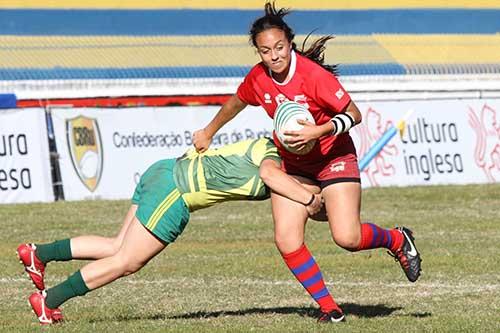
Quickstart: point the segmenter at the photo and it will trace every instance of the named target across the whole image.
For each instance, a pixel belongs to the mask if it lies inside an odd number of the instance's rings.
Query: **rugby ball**
[[[316,123],[312,115],[304,105],[291,101],[286,101],[278,106],[275,111],[273,119],[273,126],[277,137],[283,147],[288,151],[295,154],[302,155],[309,153],[315,145],[316,140],[308,142],[308,144],[302,149],[298,151],[294,148],[289,146],[285,141],[288,136],[283,133],[286,131],[298,131],[304,127],[297,122],[298,119],[306,120],[314,124]]]

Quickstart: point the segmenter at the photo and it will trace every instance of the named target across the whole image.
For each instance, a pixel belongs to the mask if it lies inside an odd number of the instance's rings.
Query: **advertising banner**
[[[97,199],[123,199],[131,197],[141,174],[154,162],[161,159],[179,157],[188,149],[192,149],[192,132],[205,126],[220,108],[216,106],[194,107],[132,108],[120,109],[81,109],[61,108],[53,109],[52,116],[58,151],[60,156],[60,164],[65,196],[66,200]],[[212,142],[212,148],[246,139],[272,135],[272,122],[262,110],[249,106],[217,133]]]
[[[0,111],[0,203],[50,202],[54,200],[52,184],[45,113],[43,109],[25,109],[23,110],[10,110]]]
[[[360,159],[390,126],[398,122],[410,109],[414,111],[412,117],[406,122],[402,138],[397,134],[368,165],[362,173],[362,187],[484,183],[500,181],[500,99],[484,100],[451,100],[364,102],[358,104],[363,116],[363,122],[351,131]],[[160,159],[178,157],[192,147],[191,137],[194,130],[201,128],[211,120],[220,107],[214,106],[194,107],[131,108],[123,109],[80,109],[62,108],[53,110],[53,118],[65,195],[66,200],[95,199],[99,198],[112,199],[130,198],[140,176],[150,164]],[[246,139],[272,135],[272,122],[261,108],[248,107],[218,132],[213,140],[212,148]]]
[[[410,110],[414,111],[410,119],[406,122],[402,137],[397,134],[368,165],[362,173],[362,186],[396,186],[419,185],[488,183],[500,181],[500,99],[470,100],[412,101],[362,103],[358,105],[363,115],[363,122],[350,131],[357,148],[358,157],[363,157],[369,149],[391,125],[396,124]]]

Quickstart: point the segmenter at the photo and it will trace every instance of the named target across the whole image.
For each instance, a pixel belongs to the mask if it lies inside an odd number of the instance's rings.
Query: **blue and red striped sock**
[[[386,248],[393,252],[394,252],[402,246],[404,239],[402,233],[395,229],[384,229],[374,224],[370,223],[361,223],[361,240],[357,251],[369,249],[380,248]]]
[[[284,260],[286,264],[297,279],[318,304],[322,312],[329,312],[336,309],[341,311],[326,287],[319,267],[307,248],[304,243],[299,249],[291,253],[286,254],[282,254]]]

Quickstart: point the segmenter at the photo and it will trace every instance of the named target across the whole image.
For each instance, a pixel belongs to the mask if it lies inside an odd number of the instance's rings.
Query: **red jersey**
[[[261,105],[272,119],[277,106],[288,99],[305,105],[314,117],[316,124],[320,125],[330,121],[333,116],[344,111],[351,100],[349,95],[338,81],[335,76],[310,59],[292,51],[289,76],[285,82],[279,83],[272,78],[270,71],[262,62],[254,66],[237,90],[237,96],[245,103],[256,106]],[[283,159],[296,164],[303,164],[299,161],[320,162],[327,160],[333,156],[337,148],[351,141],[349,134],[345,133],[338,136],[327,135],[320,137],[314,148],[307,155],[297,155],[289,152],[283,148],[276,136],[274,136],[274,141]]]

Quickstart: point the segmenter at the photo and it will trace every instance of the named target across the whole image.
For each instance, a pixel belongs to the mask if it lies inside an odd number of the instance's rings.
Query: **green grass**
[[[138,273],[64,304],[65,323],[48,329],[49,331],[76,332],[394,332],[500,332],[500,185],[368,189],[364,191],[363,218],[387,227],[405,225],[413,228],[423,259],[423,274],[416,284],[409,283],[396,263],[382,249],[353,254],[339,248],[331,241],[327,224],[312,221],[308,224],[307,243],[318,261],[331,292],[347,314],[347,323],[333,325],[317,325],[316,320],[316,306],[286,268],[273,244],[270,202],[235,202],[196,212],[181,238],[153,260]],[[59,202],[51,204],[5,205],[0,207],[1,232],[0,237],[0,332],[38,332],[40,328],[27,302],[27,298],[34,288],[23,273],[15,255],[15,247],[22,242],[45,242],[83,234],[114,235],[129,205],[128,201],[90,201],[86,202]],[[52,286],[80,267],[84,262],[53,263],[48,265],[47,285]]]

